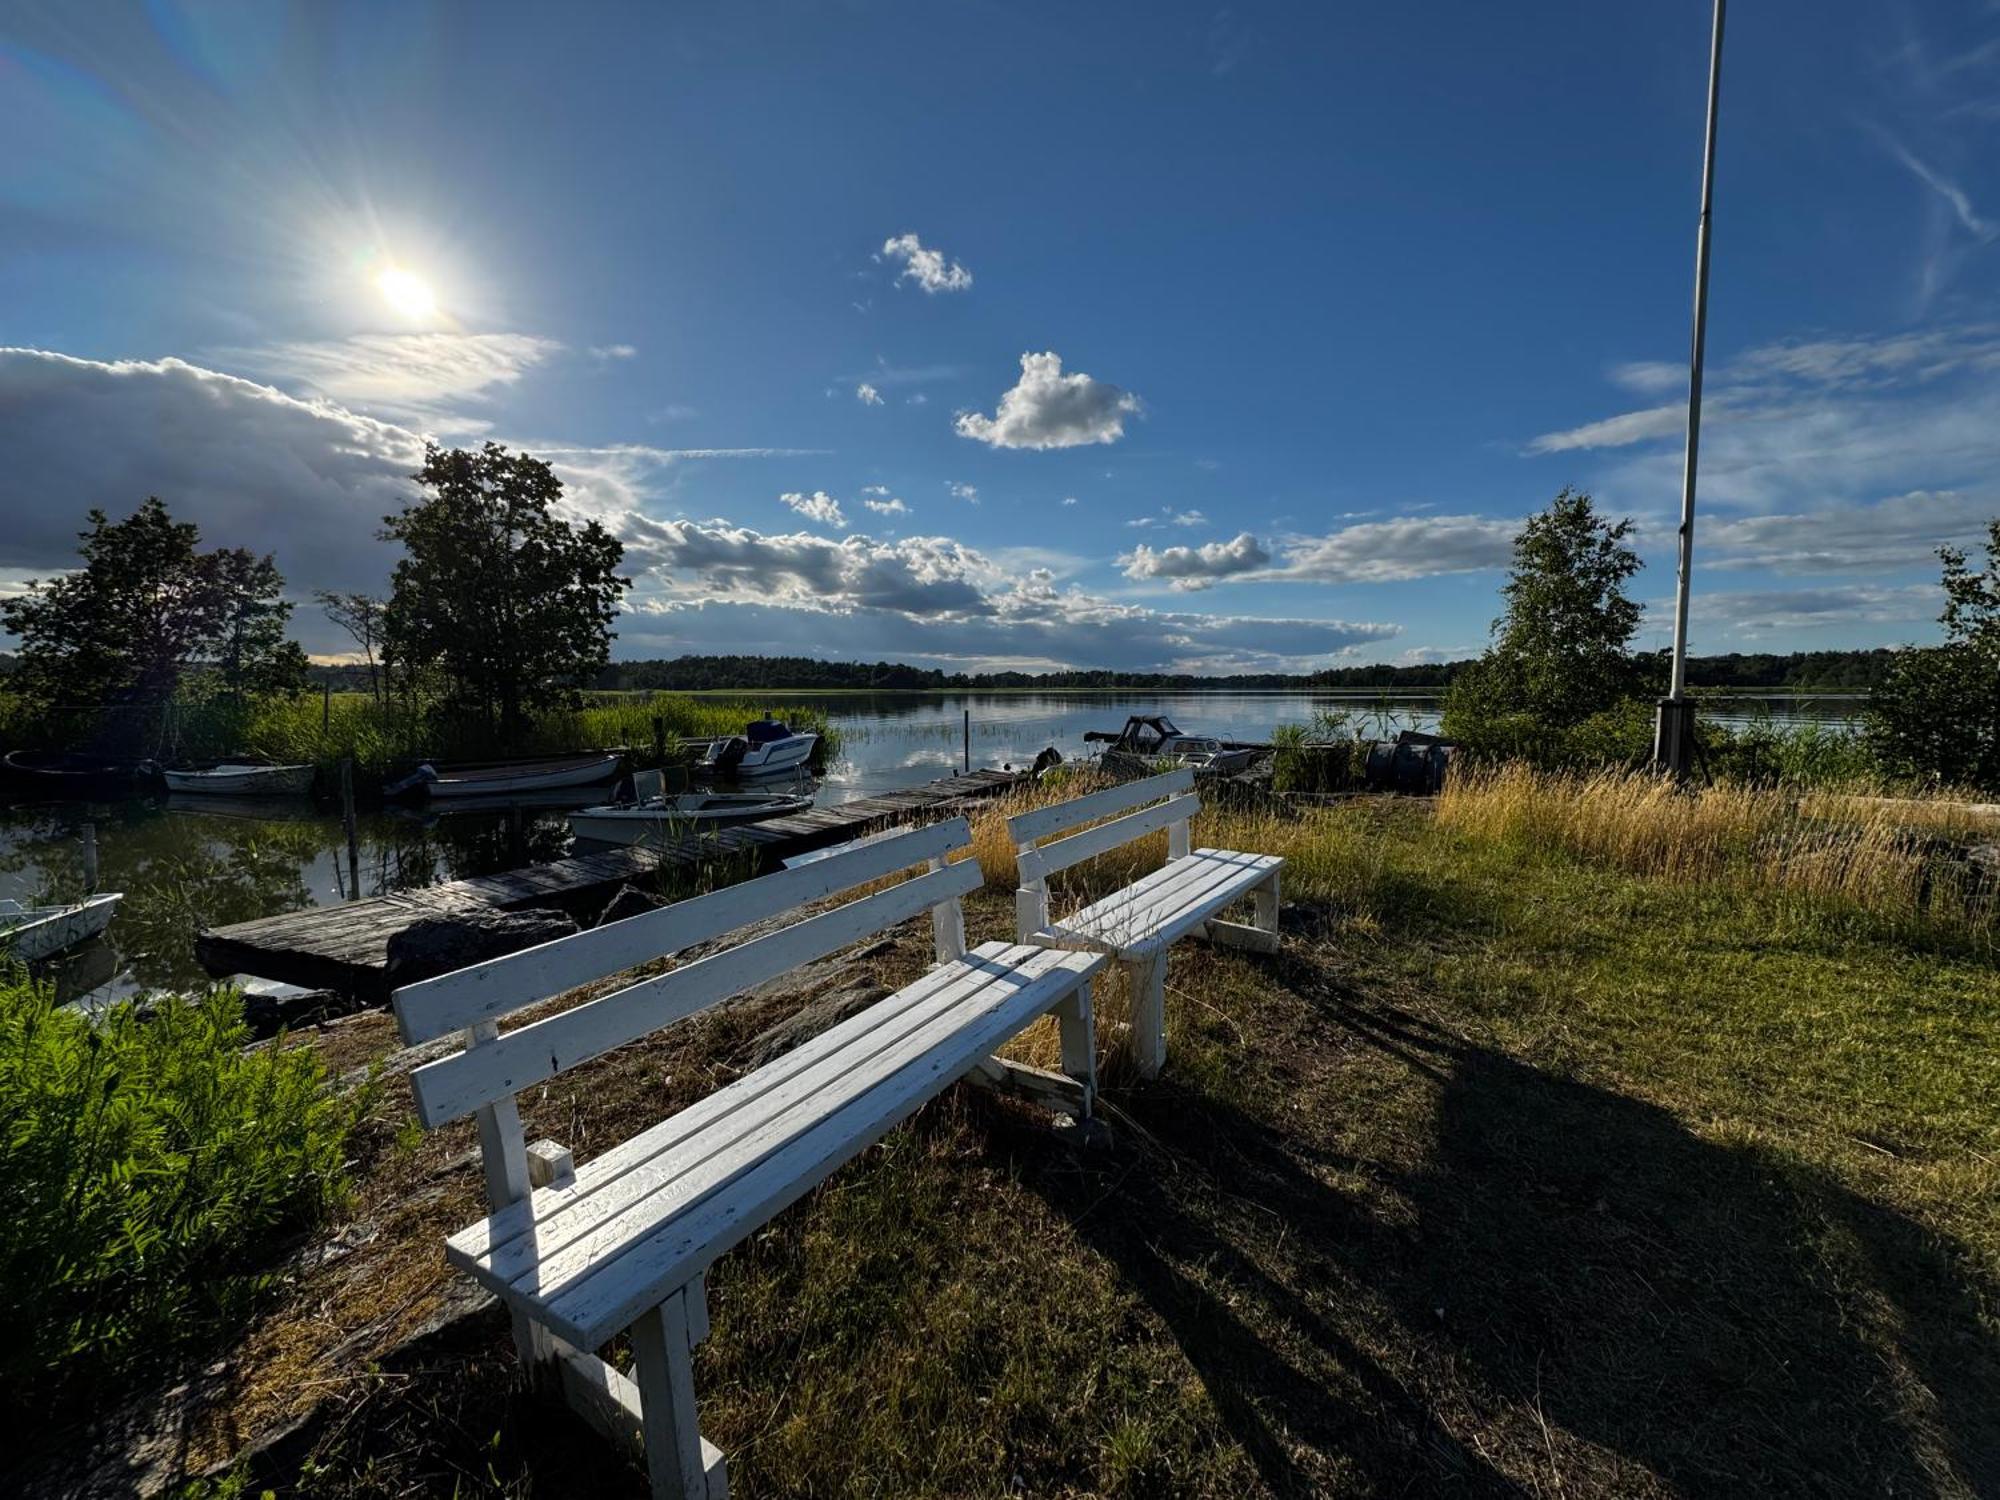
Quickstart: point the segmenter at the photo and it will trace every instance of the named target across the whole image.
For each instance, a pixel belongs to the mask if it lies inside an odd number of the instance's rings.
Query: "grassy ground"
[[[1156,1083],[1108,1073],[1112,1151],[1079,1153],[1018,1108],[955,1089],[715,1268],[713,1335],[696,1357],[704,1429],[727,1450],[738,1495],[1973,1494],[2000,1492],[2000,1006],[1989,927],[1974,904],[1875,913],[1876,888],[1786,878],[1787,860],[1826,860],[1828,845],[1756,836],[1725,857],[1668,861],[1602,835],[1612,813],[1550,819],[1562,796],[1538,787],[1470,787],[1440,810],[1373,802],[1298,817],[1204,814],[1195,841],[1286,852],[1285,950],[1271,959],[1183,944],[1169,974],[1170,1066]],[[333,1386],[331,1411],[249,1479],[303,1495],[640,1493],[640,1483],[579,1425],[517,1392],[503,1321],[491,1315]],[[314,1399],[331,1349],[386,1347],[450,1293],[437,1238],[477,1212],[469,1128],[418,1138],[395,1105],[372,1125],[357,1209],[376,1238],[300,1276],[289,1305],[232,1356],[226,1389],[190,1440],[197,1465]],[[581,1160],[735,1075],[777,1001],[715,1012],[522,1096],[528,1132],[569,1141]],[[1010,918],[1004,845],[988,817],[978,850],[994,881],[969,907],[973,940],[1002,935]],[[929,938],[914,926],[864,968],[885,986],[922,971]],[[1127,870],[1098,868],[1057,902],[1116,884]],[[1113,1037],[1123,997],[1101,995],[1100,1022]]]

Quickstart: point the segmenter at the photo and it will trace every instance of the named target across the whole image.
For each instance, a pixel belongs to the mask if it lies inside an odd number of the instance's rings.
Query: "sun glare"
[[[413,320],[426,320],[435,313],[436,303],[433,291],[423,279],[407,269],[391,266],[376,275],[375,285],[389,304],[398,314]]]

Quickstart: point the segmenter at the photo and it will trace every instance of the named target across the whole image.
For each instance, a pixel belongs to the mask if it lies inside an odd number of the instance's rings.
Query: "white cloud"
[[[954,497],[976,506],[980,503],[979,492],[976,486],[968,483],[954,481],[949,484],[948,489],[950,494]]]
[[[1892,155],[1909,171],[1946,203],[1961,226],[1982,242],[1989,241],[2000,235],[2000,227],[1980,216],[1963,187],[1917,157],[1898,141],[1885,134],[1884,139]]]
[[[924,392],[918,391],[906,398],[906,404],[914,406],[920,406],[928,404],[929,398]]]
[[[1697,524],[1698,563],[1725,569],[1763,568],[1785,574],[1813,574],[1857,570],[1879,571],[1934,564],[1939,546],[1975,542],[1984,534],[1988,522],[2000,514],[2000,497],[1952,492],[1914,491],[1866,505],[1833,504],[1815,512],[1711,517]]]
[[[893,260],[900,260],[905,264],[897,279],[914,281],[928,294],[969,289],[973,282],[972,273],[957,261],[949,261],[941,251],[923,246],[915,233],[908,233],[887,239],[880,255]]]
[[[615,343],[606,345],[592,346],[589,351],[592,358],[601,362],[607,362],[615,360],[628,360],[637,356],[637,347],[629,343]]]
[[[1198,591],[1208,588],[1217,580],[1263,568],[1272,560],[1268,548],[1248,531],[1227,542],[1210,542],[1197,547],[1177,546],[1156,550],[1142,544],[1130,554],[1119,559],[1127,578],[1138,580],[1167,579],[1177,591]]]
[[[909,508],[901,498],[893,497],[883,500],[870,498],[863,501],[864,507],[871,512],[883,515],[903,515],[909,513]]]
[[[1074,496],[1065,496],[1060,502],[1061,507],[1073,507],[1078,504],[1078,499]]]
[[[458,333],[364,334],[337,341],[302,341],[214,351],[213,358],[294,388],[296,393],[321,396],[351,408],[365,408],[383,416],[462,431],[482,431],[486,423],[466,420],[453,406],[490,397],[495,389],[517,383],[527,371],[557,355],[564,347],[555,341],[521,334],[462,334]]]
[[[782,503],[806,518],[820,525],[845,528],[847,521],[837,501],[824,491],[816,491],[809,495],[798,492],[783,493],[779,497]]]
[[[1857,625],[1916,624],[1932,620],[1941,608],[1942,592],[1936,585],[1922,584],[1896,587],[1868,584],[1855,584],[1807,588],[1695,593],[1692,603],[1693,621],[1752,639],[1773,632]]]
[[[883,399],[878,389],[872,384],[865,382],[860,382],[855,389],[856,399],[865,405],[879,406],[884,404]]]
[[[1562,431],[1543,434],[1528,442],[1527,451],[1532,454],[1622,446],[1685,432],[1686,410],[1685,405],[1664,405],[1623,414]],[[1704,416],[1708,415],[1709,403],[1704,404]]]
[[[1061,357],[1052,352],[1022,354],[1020,381],[1001,396],[995,416],[969,411],[958,413],[954,429],[961,435],[998,448],[1045,450],[1115,442],[1123,435],[1125,418],[1142,410],[1137,396],[1083,373],[1063,374]]]
[[[1320,536],[1298,536],[1285,538],[1283,564],[1269,576],[1275,579],[1322,583],[1387,582],[1506,567],[1511,560],[1512,540],[1520,522],[1469,515],[1410,517],[1362,523]]]
[[[1208,518],[1199,508],[1176,511],[1170,507],[1162,507],[1159,516],[1145,516],[1132,519],[1124,523],[1127,528],[1145,529],[1157,526],[1170,526],[1190,528],[1208,525]]]
[[[1204,670],[1226,660],[1265,670],[1310,669],[1360,645],[1394,638],[1400,627],[1380,623],[1209,615],[1157,610],[1057,588],[1053,569],[981,553],[945,537],[916,537],[890,543],[854,535],[838,541],[809,534],[769,536],[723,522],[658,522],[631,516],[626,534],[632,564],[653,570],[639,591],[638,611],[620,625],[625,650],[637,652],[692,650],[723,635],[747,651],[815,653],[1038,668],[1091,664],[1125,669]]]

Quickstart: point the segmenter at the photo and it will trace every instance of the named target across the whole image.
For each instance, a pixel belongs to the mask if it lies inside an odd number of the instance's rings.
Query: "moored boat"
[[[748,723],[743,735],[727,737],[710,742],[696,769],[724,777],[748,778],[805,769],[819,741],[815,733],[794,731],[782,721],[766,718]]]
[[[407,777],[384,788],[385,795],[419,793],[435,798],[496,797],[591,786],[611,780],[619,771],[623,755],[614,751],[581,756],[539,758],[499,762],[436,766],[426,763]]]
[[[41,959],[75,946],[101,933],[109,922],[124,893],[114,892],[93,895],[80,902],[32,906],[11,900],[0,900],[0,950],[23,962]]]
[[[182,769],[168,768],[162,772],[169,792],[229,796],[301,796],[311,793],[316,768],[310,764],[278,765],[247,762],[226,762],[214,766]]]
[[[1123,729],[1115,733],[1096,731],[1085,732],[1084,740],[1106,744],[1105,759],[1130,758],[1150,765],[1158,763],[1193,767],[1199,774],[1225,776],[1246,770],[1265,747],[1227,742],[1209,736],[1191,735],[1182,731],[1165,715],[1130,715]]]
[[[160,777],[155,762],[146,759],[74,752],[16,750],[0,758],[8,790],[21,795],[55,798],[118,798],[143,795],[157,789]]]
[[[569,815],[569,826],[576,837],[601,843],[631,845],[804,812],[813,806],[811,797],[772,793],[691,793],[651,797],[632,803],[615,803],[582,809]]]

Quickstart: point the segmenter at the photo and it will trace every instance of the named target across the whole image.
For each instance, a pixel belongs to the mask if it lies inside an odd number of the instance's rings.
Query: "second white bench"
[[[1187,935],[1267,952],[1278,948],[1280,856],[1210,848],[1192,849],[1189,821],[1200,808],[1192,770],[1185,768],[1113,787],[1008,819],[1009,836],[1016,848],[1020,884],[1016,898],[1017,933],[1022,943],[1110,954],[1127,968],[1132,999],[1132,1038],[1136,1064],[1142,1076],[1155,1077],[1165,1062],[1165,980],[1170,944]],[[1164,828],[1168,835],[1168,861],[1159,869],[1073,913],[1051,920],[1047,877]],[[1224,921],[1218,914],[1247,895],[1253,899],[1253,925]],[[1039,841],[1086,824],[1098,825],[1045,843]]]

